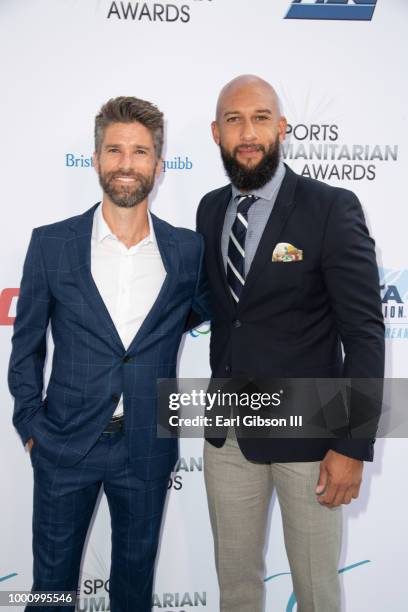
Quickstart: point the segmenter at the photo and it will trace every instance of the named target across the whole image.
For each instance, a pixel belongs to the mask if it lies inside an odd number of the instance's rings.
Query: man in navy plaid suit
[[[156,380],[175,376],[178,348],[191,305],[207,319],[206,293],[201,274],[204,241],[191,230],[175,228],[148,212],[148,197],[161,170],[163,115],[153,104],[136,98],[122,97],[107,101],[96,118],[94,162],[103,192],[103,201],[81,215],[34,230],[25,261],[15,325],[8,383],[15,398],[14,425],[30,452],[34,473],[34,502],[33,515],[34,591],[76,591],[84,542],[101,486],[107,496],[112,522],[112,559],[110,579],[111,612],[146,612],[151,609],[154,563],[168,479],[177,458],[177,441],[156,438]],[[55,346],[50,381],[43,399],[43,372],[46,355],[46,336],[49,323]]]

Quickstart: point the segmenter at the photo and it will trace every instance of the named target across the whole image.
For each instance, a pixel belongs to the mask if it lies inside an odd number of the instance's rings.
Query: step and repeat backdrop
[[[5,380],[22,265],[32,228],[80,213],[100,199],[100,190],[92,164],[94,115],[109,97],[132,95],[155,102],[166,115],[166,142],[163,171],[151,202],[152,210],[172,224],[194,228],[197,204],[204,193],[227,182],[210,130],[219,89],[228,81],[242,72],[258,74],[276,86],[290,127],[281,153],[289,166],[299,173],[354,190],[360,199],[377,246],[387,339],[387,377],[406,377],[408,369],[408,280],[406,183],[407,167],[407,84],[406,77],[408,4],[403,0],[171,0],[138,2],[103,0],[0,0],[0,47],[2,60],[1,131],[1,188],[0,355],[2,375],[0,382],[1,470],[0,591],[31,588],[32,473],[29,459],[10,423],[13,405]],[[405,439],[377,440],[375,463],[366,465],[361,497],[344,511],[344,540],[340,568],[345,611],[406,610],[407,493],[405,483],[408,446]],[[204,486],[201,440],[182,440],[177,468],[171,479],[156,576],[153,610],[218,612],[218,590]],[[109,610],[110,529],[108,508],[102,495],[84,555],[78,611]],[[288,612],[297,610],[284,546],[278,503],[273,498],[267,551],[266,612]],[[205,377],[209,374],[208,357],[209,325],[205,325],[187,335],[180,350],[180,376]]]

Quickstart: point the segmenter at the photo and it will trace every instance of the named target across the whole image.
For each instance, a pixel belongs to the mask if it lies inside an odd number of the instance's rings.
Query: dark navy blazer
[[[115,410],[122,393],[124,397],[125,428],[130,460],[141,479],[154,479],[170,472],[177,458],[177,441],[173,439],[158,439],[156,433],[156,386],[158,378],[175,377],[178,349],[190,307],[205,313],[205,293],[201,267],[203,256],[203,239],[193,231],[174,227],[152,215],[155,234],[165,269],[167,273],[157,299],[132,342],[126,351],[91,274],[91,240],[94,206],[84,214],[34,230],[25,261],[14,331],[9,373],[9,387],[15,398],[14,424],[25,443],[31,436],[38,446],[37,453],[61,465],[74,465],[86,454],[102,433]],[[43,399],[43,373],[46,356],[46,334],[50,322],[54,345],[51,377]]]
[[[360,203],[352,192],[297,175],[287,167],[285,176],[250,269],[238,306],[234,303],[228,286],[221,250],[221,238],[225,215],[231,196],[231,185],[207,193],[200,203],[197,215],[197,230],[204,236],[206,266],[213,307],[210,360],[214,378],[272,379],[277,378],[347,378],[372,380],[372,387],[376,389],[376,381],[384,376],[384,325],[381,305],[380,286],[374,243],[369,234]],[[258,439],[240,438],[241,451],[250,460],[265,462],[320,461],[329,449],[363,460],[373,460],[373,439]],[[289,243],[303,251],[303,259],[292,263],[277,263],[272,260],[272,253],[279,242]],[[370,409],[376,417],[379,407],[375,402]],[[210,441],[220,447],[225,440],[218,438]],[[350,419],[354,418],[352,409]]]

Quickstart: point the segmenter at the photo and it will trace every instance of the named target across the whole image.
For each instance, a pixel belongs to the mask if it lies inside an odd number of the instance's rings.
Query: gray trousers
[[[286,550],[291,571],[298,612],[340,612],[340,591],[338,575],[342,525],[341,508],[329,509],[320,505],[316,499],[315,490],[319,475],[319,462],[297,462],[262,464],[248,461],[241,452],[234,434],[230,434],[222,448],[217,448],[205,441],[204,451],[204,471],[210,516],[214,539],[216,565],[220,591],[220,612],[263,612],[265,601],[264,579],[266,570],[264,560],[269,506],[272,493],[275,487],[281,510]]]

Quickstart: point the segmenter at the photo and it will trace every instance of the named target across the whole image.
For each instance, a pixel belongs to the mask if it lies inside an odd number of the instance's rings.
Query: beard
[[[123,208],[132,208],[144,201],[152,190],[154,185],[155,172],[150,176],[146,176],[136,172],[115,171],[103,174],[101,171],[99,174],[99,181],[103,191],[116,206]],[[129,177],[133,178],[137,181],[133,186],[124,184],[120,185],[115,185],[115,177]]]
[[[262,188],[267,183],[272,179],[276,172],[280,161],[280,142],[277,140],[271,144],[267,150],[263,145],[258,145],[256,148],[264,153],[263,157],[254,167],[248,167],[240,163],[236,157],[240,146],[235,147],[231,155],[220,143],[220,150],[221,156],[225,170],[232,184],[241,191],[250,191]]]

